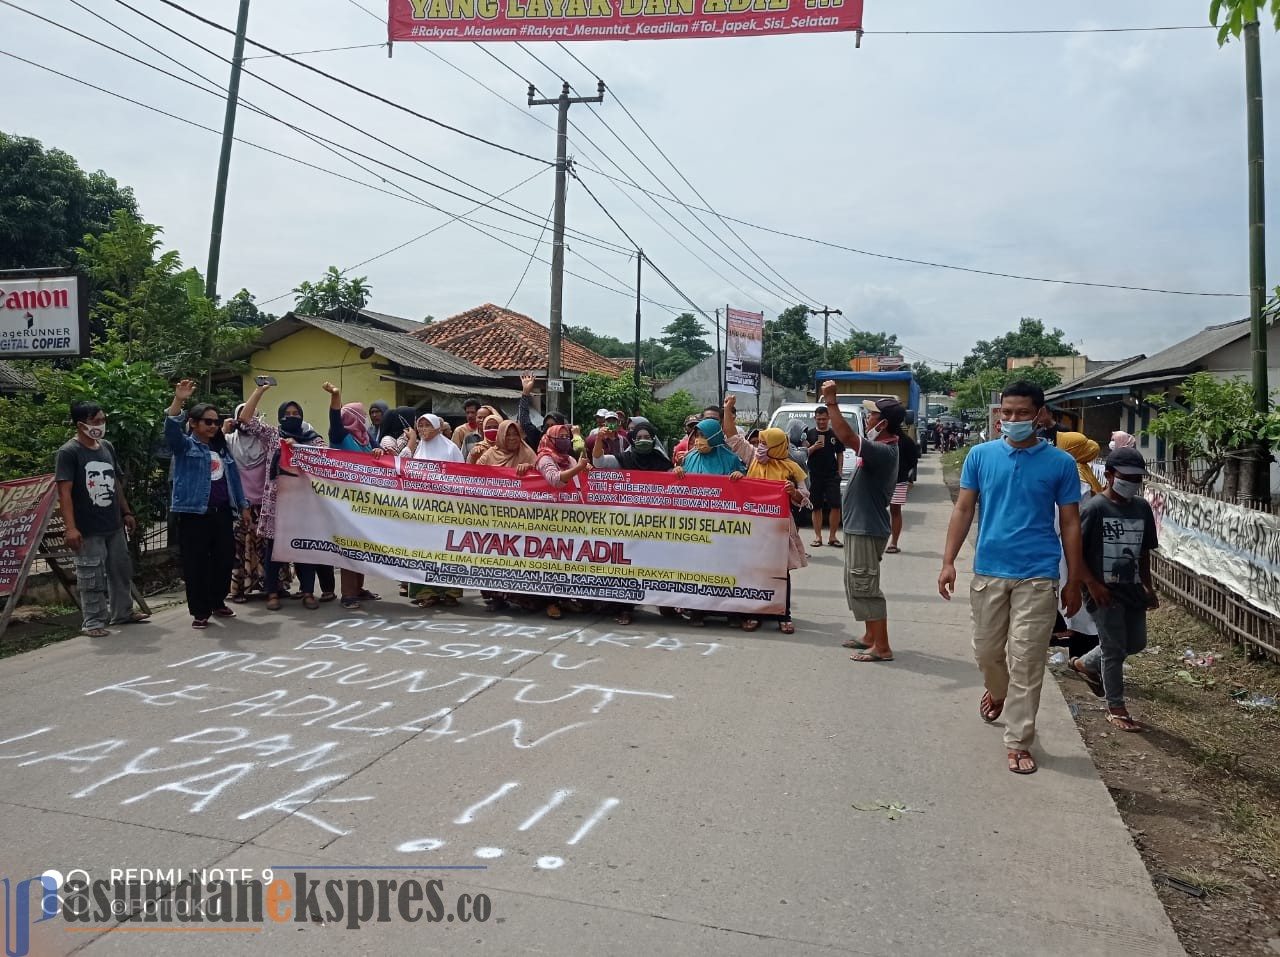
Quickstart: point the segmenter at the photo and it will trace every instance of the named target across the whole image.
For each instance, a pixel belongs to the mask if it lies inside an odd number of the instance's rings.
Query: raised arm
[[[822,400],[828,409],[831,429],[842,444],[851,449],[857,454],[861,453],[862,438],[849,424],[844,417],[839,406],[836,390],[837,386],[834,380],[827,380],[822,384],[821,391]]]
[[[181,455],[187,447],[187,437],[182,428],[182,424],[178,419],[186,402],[195,392],[196,384],[193,380],[183,379],[175,386],[174,395],[170,405],[166,411],[166,418],[164,430],[165,441],[172,453]]]
[[[726,438],[727,439],[737,434],[736,415],[736,393],[729,393],[724,400],[723,408],[722,429]]]
[[[240,415],[239,420],[242,423],[247,423],[251,421],[255,418],[258,407],[263,396],[271,388],[270,384],[259,384],[246,401]]]

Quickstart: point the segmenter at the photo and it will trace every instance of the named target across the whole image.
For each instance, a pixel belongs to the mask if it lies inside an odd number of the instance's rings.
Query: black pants
[[[319,578],[322,593],[331,594],[335,593],[335,578],[333,566],[302,563],[294,563],[299,583],[300,591],[304,594],[313,594],[317,577]]]
[[[229,592],[234,561],[233,513],[228,507],[201,514],[179,514],[178,535],[189,611],[194,619],[208,619],[215,608],[222,607]]]

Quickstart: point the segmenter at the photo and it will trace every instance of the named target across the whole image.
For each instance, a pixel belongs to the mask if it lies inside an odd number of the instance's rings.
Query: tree
[[[1222,381],[1206,371],[1191,374],[1183,383],[1180,397],[1176,402],[1166,397],[1152,397],[1148,402],[1160,411],[1145,433],[1160,438],[1173,447],[1175,467],[1201,491],[1210,490],[1224,469],[1227,474],[1227,493],[1233,496],[1240,478],[1250,478],[1251,470],[1238,467],[1260,439],[1274,443],[1280,436],[1280,413],[1273,409],[1265,415],[1255,411],[1253,385],[1240,377]],[[1193,462],[1202,469],[1198,475],[1190,469]],[[1249,488],[1248,496],[1256,494]]]
[[[563,336],[578,344],[602,356],[609,358],[619,358],[631,356],[634,348],[632,343],[625,343],[613,336],[598,334],[586,326],[567,325],[562,327]]]
[[[660,339],[661,344],[674,353],[681,353],[693,360],[686,368],[698,363],[712,354],[713,349],[706,339],[707,331],[694,314],[686,312],[679,315],[669,324],[662,329],[663,335]]]
[[[1065,332],[1056,328],[1047,333],[1042,320],[1024,317],[1020,321],[1018,329],[992,340],[979,340],[962,364],[959,371],[961,377],[968,378],[985,369],[1006,369],[1006,359],[1013,357],[1044,357],[1073,355],[1075,350],[1065,339]]]
[[[276,320],[278,316],[263,311],[256,305],[254,296],[246,289],[242,289],[220,307],[224,324],[235,327],[259,329]]]
[[[1268,5],[1266,0],[1211,0],[1209,11],[1211,24],[1219,28],[1218,41],[1220,45],[1225,44],[1230,36],[1239,37],[1245,23],[1259,20],[1259,12],[1266,12]],[[1270,0],[1270,9],[1275,29],[1280,31],[1280,0]]]
[[[948,393],[953,387],[953,376],[949,373],[944,373],[938,370],[931,369],[928,365],[922,364],[914,364],[910,367],[923,393],[930,394]]]
[[[683,423],[690,416],[700,412],[701,408],[687,391],[682,389],[677,391],[664,400],[650,400],[642,403],[641,412],[654,426],[659,436],[667,442],[667,449],[669,453],[672,447],[683,435]]]
[[[600,373],[584,373],[574,382],[573,405],[575,421],[583,425],[584,433],[594,426],[594,415],[597,409],[602,408],[632,412],[638,411],[650,394],[642,385],[638,390],[631,376],[615,377]]]
[[[336,267],[330,266],[324,276],[315,283],[304,281],[292,291],[296,294],[295,312],[308,315],[320,315],[335,309],[358,311],[366,306],[373,292],[365,277],[346,279]]]
[[[782,385],[795,388],[809,386],[822,357],[822,347],[808,331],[808,308],[802,304],[785,309],[775,319],[765,321],[763,345],[764,371]]]
[[[1029,367],[1007,370],[1000,368],[984,369],[955,384],[955,407],[962,409],[986,409],[993,393],[998,393],[1014,381],[1027,381],[1039,386],[1046,391],[1058,385],[1062,375],[1042,362]]]
[[[103,171],[86,174],[69,154],[57,149],[44,149],[38,140],[0,133],[0,270],[33,267],[71,267],[77,263],[77,248],[88,235],[98,235],[110,227],[114,213],[121,210],[135,216],[138,208],[132,190],[121,186]]]

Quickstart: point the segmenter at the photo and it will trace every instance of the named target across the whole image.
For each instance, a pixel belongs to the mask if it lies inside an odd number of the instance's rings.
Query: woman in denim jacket
[[[178,535],[188,606],[195,629],[207,629],[209,616],[234,617],[234,612],[224,603],[230,587],[234,556],[233,522],[238,514],[246,522],[252,520],[237,468],[225,444],[220,413],[211,403],[196,404],[184,417],[182,409],[197,387],[193,380],[182,380],[176,387],[164,426],[165,442],[173,456],[173,483],[170,509],[178,518]],[[184,431],[184,423],[190,421],[190,435]]]

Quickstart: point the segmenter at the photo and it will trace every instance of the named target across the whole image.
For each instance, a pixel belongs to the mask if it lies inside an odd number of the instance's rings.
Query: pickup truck
[[[792,403],[780,406],[770,418],[769,427],[782,429],[785,433],[792,422],[798,421],[805,430],[815,427],[815,410],[817,406],[813,403]],[[865,431],[865,411],[860,404],[846,404],[842,401],[840,406],[842,414],[853,430],[860,435]],[[841,480],[842,492],[857,465],[857,455],[850,449],[845,449]]]

